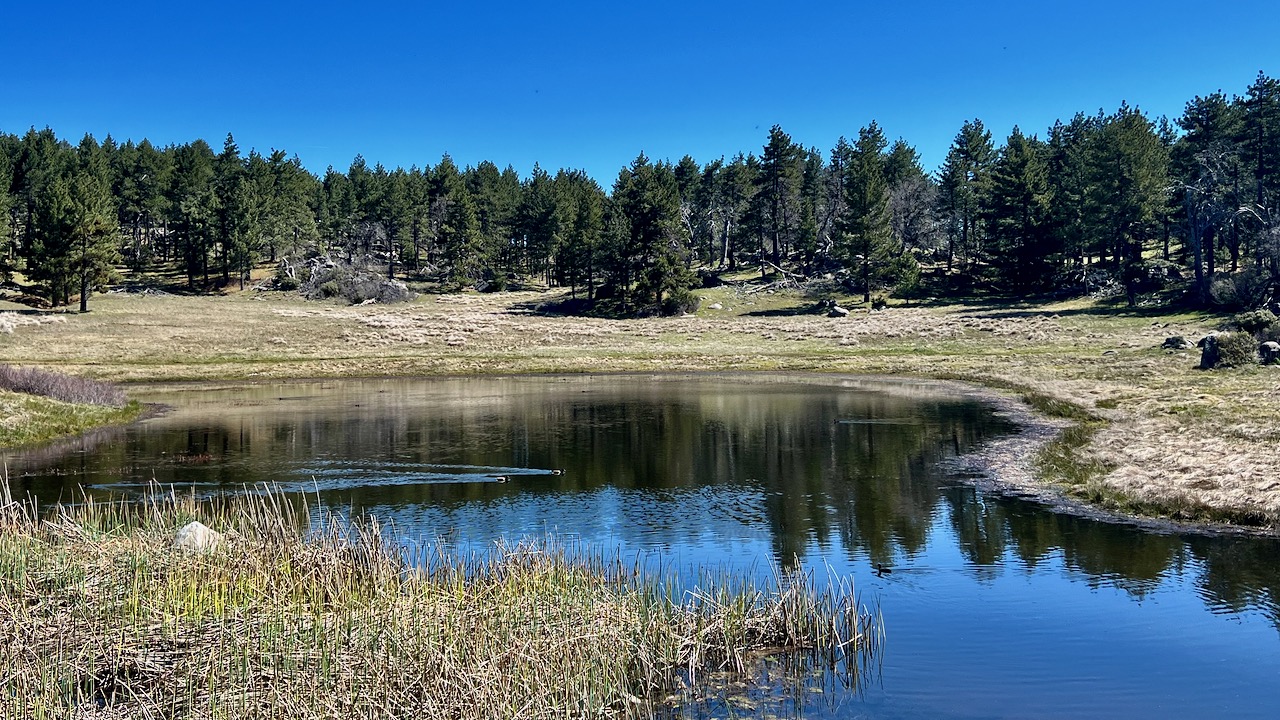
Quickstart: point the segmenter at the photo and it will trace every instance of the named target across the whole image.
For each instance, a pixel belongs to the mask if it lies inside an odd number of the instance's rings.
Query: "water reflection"
[[[891,565],[924,552],[941,514],[975,578],[989,577],[1011,556],[1030,569],[1059,554],[1067,567],[1142,599],[1168,575],[1203,567],[1197,585],[1210,607],[1226,612],[1261,609],[1274,619],[1280,595],[1280,557],[1276,541],[1165,535],[1048,512],[1026,501],[991,498],[941,475],[939,461],[1014,428],[981,404],[943,394],[925,384],[884,385],[867,380],[790,377],[764,382],[755,377],[587,377],[288,383],[217,388],[182,386],[157,387],[146,398],[176,406],[168,415],[8,458],[15,491],[35,494],[45,501],[76,496],[82,483],[93,493],[139,491],[152,481],[216,493],[265,482],[287,492],[310,492],[330,506],[379,512],[406,531],[464,528],[470,540],[550,530],[633,545],[685,549],[688,561],[699,561],[697,546],[732,547],[716,539],[765,539],[773,560],[786,566],[835,547],[847,558]]]
[[[623,377],[347,381],[229,386],[158,386],[137,394],[175,407],[172,412],[125,429],[8,458],[13,489],[48,501],[87,493],[140,492],[152,481],[218,494],[260,484],[314,496],[342,512],[372,512],[407,538],[444,536],[480,545],[496,537],[551,533],[640,553],[661,549],[670,566],[799,564],[838,573],[862,573],[886,594],[893,648],[912,648],[912,640],[892,635],[894,616],[929,626],[918,651],[940,655],[929,638],[953,630],[944,623],[987,617],[998,634],[1005,618],[1083,583],[1095,604],[1112,592],[1132,605],[1179,607],[1190,597],[1201,614],[1265,618],[1271,645],[1253,635],[1232,645],[1265,650],[1277,658],[1275,629],[1280,627],[1280,543],[1273,539],[1169,535],[1057,513],[1028,501],[991,497],[943,471],[943,461],[1015,428],[981,403],[940,392],[931,385],[819,377]],[[1055,614],[1099,625],[1102,643],[1118,631],[1103,625],[1123,610],[1056,605],[1020,638],[1000,638],[985,663],[1014,651],[1033,653],[1031,642],[1071,648],[1089,633],[1064,621],[1058,636],[1045,636]],[[948,706],[945,696],[972,679],[949,686],[936,668],[928,681],[942,699],[919,698],[926,715]],[[1216,628],[1189,631],[1181,615],[1142,641],[1174,635],[1216,637]],[[1235,675],[1207,657],[1193,671],[1232,682]],[[1045,678],[1060,677],[1070,656],[1043,658]],[[1175,697],[1180,687],[1146,679],[1144,692]],[[1168,651],[1153,644],[1152,657],[1115,662],[1144,663]],[[1122,685],[1111,703],[1138,696]],[[869,576],[877,563],[894,569],[892,575]],[[929,663],[913,656],[904,677]]]

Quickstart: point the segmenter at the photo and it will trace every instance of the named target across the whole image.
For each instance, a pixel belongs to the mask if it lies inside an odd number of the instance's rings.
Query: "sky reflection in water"
[[[433,537],[477,549],[497,538],[553,535],[569,543],[582,541],[697,582],[696,567],[769,569],[798,563],[817,575],[854,576],[863,596],[883,607],[888,637],[881,681],[859,695],[831,691],[802,702],[807,716],[942,717],[1272,717],[1280,702],[1280,541],[1169,535],[1056,514],[1025,501],[988,497],[945,472],[940,462],[1014,428],[980,403],[939,393],[928,385],[824,377],[607,376],[560,378],[333,381],[243,386],[166,386],[135,393],[176,407],[173,412],[112,434],[10,458],[13,489],[50,499],[74,496],[81,481],[94,493],[142,492],[152,480],[212,494],[265,484],[290,493],[307,493],[339,512],[374,514],[409,544]],[[893,569],[881,578],[871,571],[879,562]]]

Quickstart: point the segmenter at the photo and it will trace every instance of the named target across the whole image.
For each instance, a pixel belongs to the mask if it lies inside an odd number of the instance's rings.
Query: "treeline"
[[[383,268],[387,276],[438,282],[447,289],[476,285],[498,290],[515,279],[571,288],[581,299],[625,313],[686,307],[699,275],[747,268],[785,279],[828,277],[867,299],[876,291],[917,292],[923,275],[930,293],[992,291],[1020,295],[1107,282],[1134,295],[1185,271],[1192,275],[1195,298],[1253,307],[1271,300],[1280,283],[1280,82],[1261,73],[1240,97],[1215,93],[1189,101],[1181,117],[1153,119],[1129,106],[1056,123],[1041,136],[1015,129],[998,147],[979,119],[963,124],[937,174],[926,173],[915,150],[902,139],[891,142],[874,122],[826,153],[797,143],[775,125],[761,151],[701,164],[689,155],[674,163],[639,157],[621,171],[608,192],[582,171],[534,169],[528,178],[488,161],[461,169],[446,155],[434,166],[388,169],[357,158],[345,172],[331,168],[319,178],[283,151],[242,153],[229,134],[218,152],[203,140],[165,147],[86,136],[75,147],[48,129],[0,135],[0,271],[22,273],[54,306],[87,299],[122,267],[135,271],[180,267],[191,288],[244,283],[254,266],[288,256],[326,255]]]

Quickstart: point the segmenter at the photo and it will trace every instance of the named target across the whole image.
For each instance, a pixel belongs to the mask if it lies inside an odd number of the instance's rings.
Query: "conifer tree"
[[[197,276],[202,276],[205,283],[209,281],[209,260],[215,240],[215,231],[217,202],[214,189],[214,154],[209,145],[202,140],[198,140],[176,148],[173,153],[174,167],[171,184],[168,191],[169,214],[174,220],[175,246],[185,268],[189,287],[195,287]]]
[[[984,213],[990,239],[990,256],[1000,282],[1007,288],[1022,290],[1045,286],[1060,262],[1060,249],[1053,241],[1055,237],[1051,231],[1051,211],[1052,197],[1044,146],[1034,137],[1028,138],[1015,126],[992,168],[991,185]]]
[[[939,190],[940,210],[946,220],[948,235],[947,267],[950,272],[957,254],[970,262],[981,261],[984,235],[981,219],[981,209],[989,184],[990,171],[995,155],[990,132],[986,130],[981,120],[965,121],[951,145],[940,174]]]
[[[550,282],[551,256],[559,240],[560,229],[557,216],[555,190],[552,177],[536,163],[521,192],[521,201],[517,211],[516,226],[521,245],[521,258],[524,274]]]
[[[850,155],[843,185],[845,205],[838,223],[839,236],[837,248],[838,256],[849,271],[856,287],[862,291],[864,302],[870,302],[871,289],[882,284],[909,281],[918,273],[914,261],[903,253],[901,246],[895,243],[891,231],[888,201],[888,185],[885,178],[883,153],[888,143],[878,125],[873,122],[860,131],[858,140]]]
[[[669,165],[652,163],[642,152],[631,165],[621,171],[613,189],[609,215],[610,244],[607,259],[607,269],[613,291],[621,302],[623,312],[660,305],[666,294],[683,289],[687,291],[690,278],[686,261],[688,249],[680,214],[679,190],[674,171]]]
[[[1168,184],[1168,157],[1151,121],[1139,111],[1122,104],[1117,112],[1105,118],[1099,130],[1090,158],[1088,190],[1086,194],[1087,222],[1086,227],[1093,238],[1092,244],[1111,256],[1125,283],[1131,305],[1135,302],[1136,283],[1140,280],[1143,250],[1159,233],[1159,216],[1163,208]]]
[[[77,150],[77,166],[70,185],[72,220],[71,254],[70,265],[74,273],[79,292],[80,312],[88,312],[89,293],[110,280],[118,257],[119,228],[111,194],[111,175],[106,153],[91,135],[85,135]]]
[[[603,211],[605,194],[596,182],[580,171],[562,171],[557,174],[554,182],[557,196],[557,225],[561,228],[555,263],[557,283],[570,287],[575,297],[579,287],[586,287],[588,300],[594,299],[598,278],[603,227]]]
[[[514,240],[516,233],[516,218],[521,199],[521,185],[518,175],[510,165],[501,172],[493,162],[483,161],[476,168],[467,170],[466,177],[467,188],[476,206],[477,217],[480,224],[482,269],[488,277],[505,285],[507,275],[517,270],[516,247]]]
[[[755,215],[760,224],[762,244],[760,250],[760,263],[762,275],[768,275],[768,264],[781,269],[787,251],[794,245],[800,222],[800,192],[803,169],[802,149],[777,125],[773,125],[760,159],[759,173],[756,177],[757,186]]]

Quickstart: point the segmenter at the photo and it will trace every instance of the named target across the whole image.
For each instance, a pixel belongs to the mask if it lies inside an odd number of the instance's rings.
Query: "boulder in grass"
[[[1199,368],[1206,370],[1216,368],[1220,361],[1220,351],[1218,345],[1217,334],[1211,334],[1201,339],[1197,344],[1201,351],[1201,357]]]
[[[849,310],[836,304],[833,304],[827,313],[828,317],[834,318],[845,317],[849,315]]]
[[[1195,346],[1188,340],[1181,336],[1170,336],[1161,344],[1163,349],[1173,350],[1177,351],[1190,349]]]
[[[1253,364],[1258,362],[1258,344],[1251,334],[1241,332],[1212,333],[1201,341],[1202,354],[1199,368],[1206,370],[1225,367],[1241,367]]]
[[[1273,341],[1269,341],[1261,344],[1259,348],[1259,352],[1262,364],[1267,365],[1276,364],[1280,364],[1280,342]]]
[[[198,553],[204,553],[212,551],[222,545],[225,540],[224,536],[198,521],[193,521],[179,529],[175,537],[174,547],[187,552]]]

